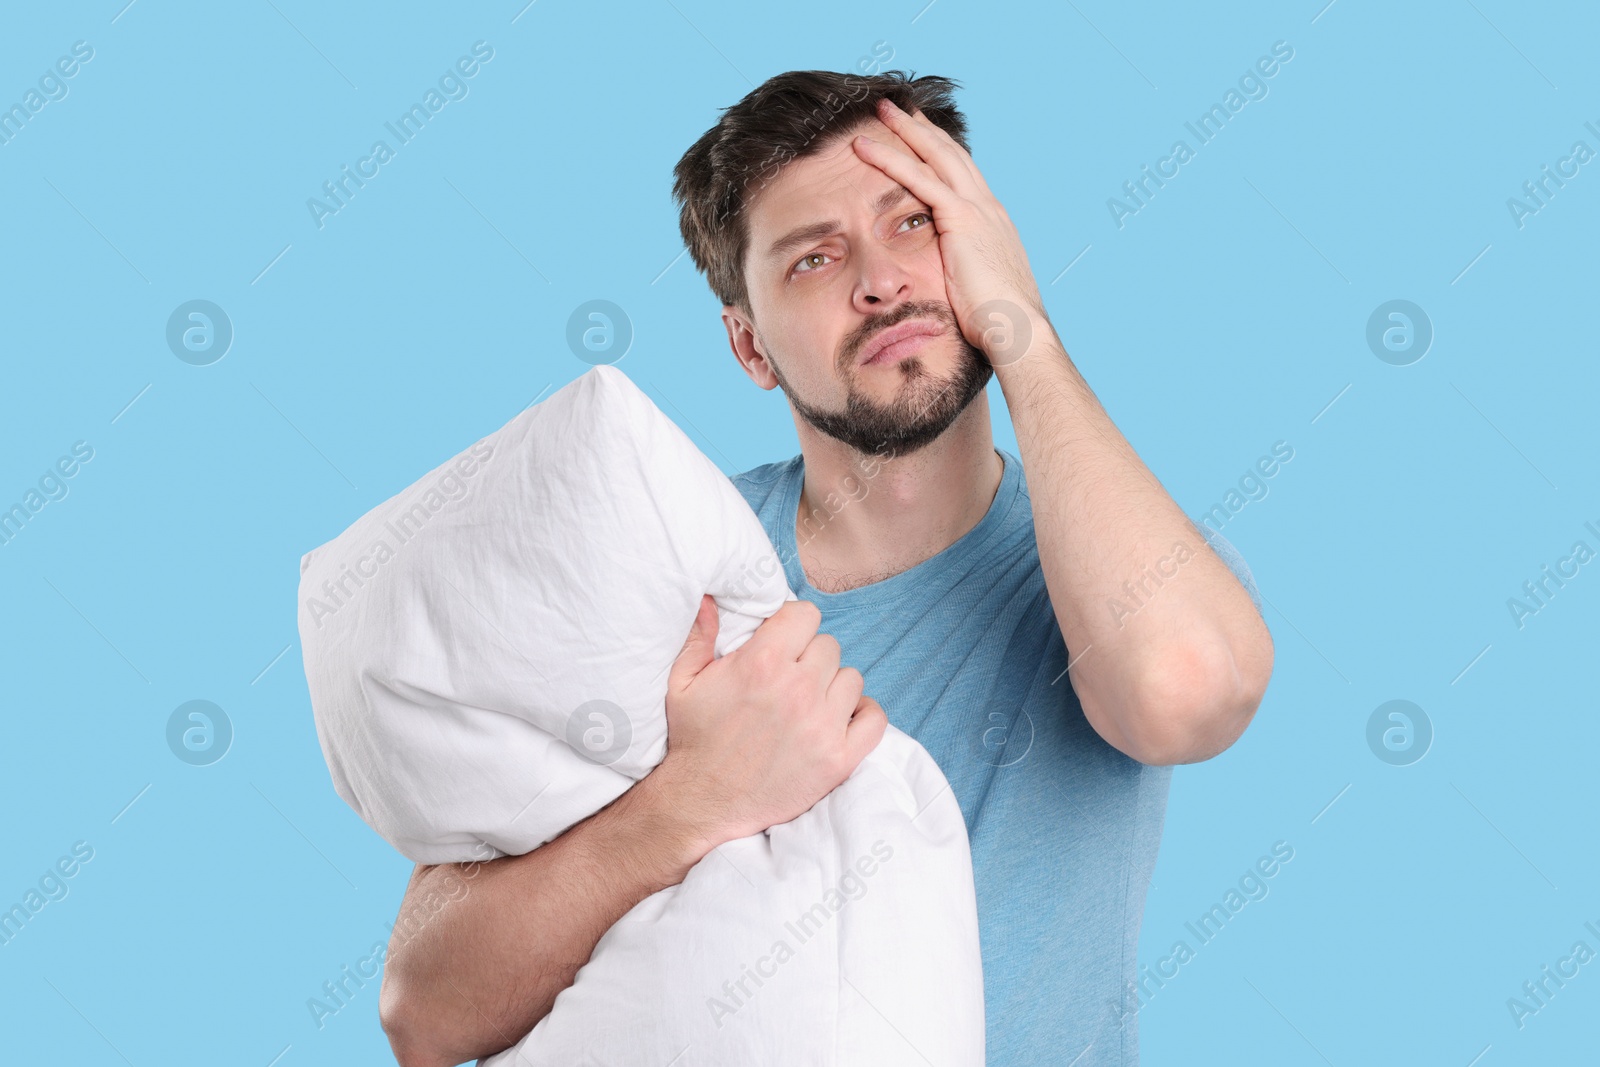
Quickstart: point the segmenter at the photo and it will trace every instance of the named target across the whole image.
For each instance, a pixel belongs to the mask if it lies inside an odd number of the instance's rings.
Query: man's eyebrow
[[[838,232],[841,226],[839,220],[825,220],[797,227],[776,240],[770,247],[766,255],[769,260],[778,258],[793,250]],[[871,205],[874,215],[881,215],[913,195],[903,186],[898,184],[879,196]]]

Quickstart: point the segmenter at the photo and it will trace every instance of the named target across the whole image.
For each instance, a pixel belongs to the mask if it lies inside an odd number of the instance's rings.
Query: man
[[[668,681],[668,752],[660,766],[611,805],[533,852],[474,866],[472,884],[387,957],[381,1018],[404,1067],[450,1064],[510,1046],[547,1012],[607,928],[645,896],[675,882],[715,845],[797,817],[846,777],[892,721],[928,748],[948,778],[970,830],[984,968],[989,1065],[1137,1063],[1135,963],[1140,918],[1162,826],[1171,765],[1208,759],[1233,744],[1255,713],[1271,674],[1272,641],[1248,590],[1150,473],[1098,404],[1052,329],[1017,233],[971,159],[947,78],[805,72],[777,75],[734,106],[681,159],[674,174],[684,240],[719,300],[734,357],[761,389],[782,388],[794,414],[802,454],[734,478],[772,538],[796,595],[737,652],[712,660],[717,613],[708,597]],[[997,377],[1015,425],[1020,457],[994,448],[984,390]],[[419,866],[403,911],[455,871]]]

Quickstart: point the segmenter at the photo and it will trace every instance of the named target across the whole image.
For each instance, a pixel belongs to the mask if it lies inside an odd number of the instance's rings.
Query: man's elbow
[[[426,1029],[418,1025],[423,1018],[412,996],[407,993],[405,982],[395,976],[393,970],[386,968],[379,995],[379,1020],[399,1067],[453,1067],[459,1061],[451,1059],[445,1052],[429,1044]]]
[[[1251,647],[1246,655],[1193,644],[1167,655],[1161,669],[1153,671],[1137,701],[1137,713],[1131,717],[1137,728],[1128,731],[1129,755],[1140,762],[1158,767],[1207,761],[1229,748],[1249,725],[1264,696],[1271,673],[1273,655],[1270,637],[1263,644]]]

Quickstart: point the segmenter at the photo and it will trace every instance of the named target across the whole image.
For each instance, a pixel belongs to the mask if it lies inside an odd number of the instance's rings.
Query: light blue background
[[[16,101],[79,39],[95,56],[0,152],[1,506],[10,506],[80,439],[95,455],[0,553],[5,724],[0,905],[9,906],[80,839],[95,855],[0,953],[6,1062],[299,1065],[384,1062],[375,980],[319,1030],[305,1002],[387,936],[410,867],[335,797],[316,742],[294,625],[298,557],[587,366],[563,340],[572,309],[597,297],[623,306],[637,334],[620,366],[729,474],[798,450],[782,396],[754,389],[729,356],[715,301],[683,252],[669,195],[671,165],[725,107],[769,75],[793,68],[851,69],[883,41],[895,67],[959,78],[977,161],[1020,229],[1062,339],[1115,420],[1184,509],[1199,516],[1281,439],[1295,454],[1223,531],[1254,569],[1277,645],[1277,671],[1253,727],[1221,758],[1177,771],[1139,958],[1152,963],[1280,839],[1295,857],[1140,1013],[1146,1064],[1549,1064],[1593,1056],[1600,962],[1591,963],[1519,1031],[1505,1003],[1600,923],[1595,827],[1597,564],[1590,564],[1520,630],[1505,603],[1600,523],[1593,421],[1600,162],[1590,164],[1519,230],[1505,203],[1600,122],[1593,7],[1483,0],[1214,5],[828,3],[763,7],[695,0],[391,8],[254,0],[235,5],[114,0],[8,9],[0,42],[0,105]],[[305,204],[480,39],[495,58],[321,230]],[[1295,58],[1121,230],[1105,206],[1254,63],[1282,39]],[[225,359],[202,368],[177,360],[163,339],[168,315],[191,298],[219,303],[237,334]],[[1396,297],[1424,307],[1436,333],[1426,358],[1401,368],[1376,359],[1363,338],[1373,308]],[[180,763],[164,741],[168,715],[191,698],[223,706],[236,733],[226,757],[205,768]],[[1395,697],[1421,705],[1436,734],[1421,762],[1390,767],[1367,748],[1367,716]],[[1016,450],[998,384],[990,387],[999,444]]]

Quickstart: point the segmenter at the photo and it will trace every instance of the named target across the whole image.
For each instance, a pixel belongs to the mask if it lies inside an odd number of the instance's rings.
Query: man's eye
[[[809,253],[797,261],[790,273],[804,273],[819,269],[820,265],[814,266],[807,266],[808,261],[815,259],[828,259],[827,253]],[[926,228],[926,225],[931,225],[933,220],[930,212],[922,211],[911,216],[902,222],[902,227],[916,218],[925,220],[925,224],[915,228]]]
[[[811,253],[801,258],[796,264],[793,270],[794,273],[803,273],[817,268],[811,267],[805,267],[807,261],[815,259],[823,259],[827,258],[826,253]]]

